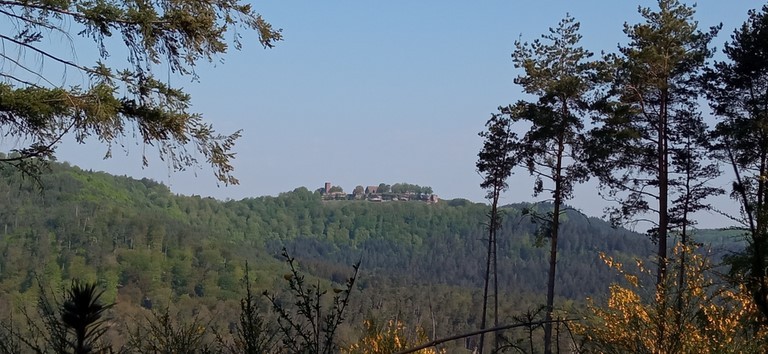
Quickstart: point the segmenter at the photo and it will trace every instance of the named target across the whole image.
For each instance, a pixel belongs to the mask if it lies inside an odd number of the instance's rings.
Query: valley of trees
[[[71,135],[81,144],[90,136],[110,145],[125,137],[129,126],[144,144],[153,146],[176,170],[201,164],[191,148],[202,156],[222,183],[234,184],[231,149],[240,132],[221,136],[188,109],[190,96],[153,78],[154,63],[166,63],[173,73],[194,76],[194,64],[227,51],[223,35],[234,28],[255,30],[262,45],[269,48],[283,37],[248,6],[235,2],[194,3],[184,0],[152,4],[111,2],[73,4],[50,2],[0,2],[0,16],[15,22],[15,33],[0,34],[0,39],[22,51],[32,51],[91,78],[87,86],[67,89],[35,84],[28,77],[3,73],[0,89],[0,124],[7,135],[29,144],[0,158],[0,352],[87,353],[103,351],[156,352],[394,353],[440,338],[453,338],[427,345],[419,352],[638,353],[760,353],[768,349],[768,21],[768,6],[751,11],[723,48],[724,58],[716,61],[712,42],[721,28],[699,29],[694,7],[672,0],[659,0],[653,8],[640,7],[641,23],[624,25],[627,42],[599,57],[580,46],[579,23],[569,15],[538,40],[516,42],[512,63],[521,71],[515,80],[528,99],[500,107],[487,123],[477,165],[491,205],[456,199],[430,204],[411,202],[324,201],[321,194],[302,187],[276,196],[227,201],[175,194],[155,181],[112,176],[54,162],[55,148],[64,136]],[[48,31],[63,31],[68,19],[78,24],[107,60],[106,38],[117,33],[128,51],[128,68],[109,68],[100,59],[91,67],[77,64],[41,46]],[[576,185],[590,179],[599,181],[599,192],[609,203],[608,222],[586,216],[567,206]],[[740,213],[729,216],[737,226],[728,230],[697,230],[695,215],[702,211],[724,213],[707,198],[729,192]],[[514,172],[530,173],[538,203],[499,206],[500,194],[508,192],[507,178]],[[429,189],[403,183],[378,186],[385,192]],[[650,225],[644,236],[618,227],[639,222]],[[732,180],[726,192],[712,182],[720,177]],[[29,66],[3,54],[16,68]]]
[[[385,319],[397,315],[404,323],[432,329],[431,316],[435,316],[437,337],[478,329],[478,313],[485,251],[483,218],[488,206],[461,199],[447,200],[431,206],[420,202],[372,203],[361,201],[323,202],[320,194],[301,188],[275,196],[223,202],[209,198],[173,195],[167,187],[149,180],[140,180],[87,171],[55,162],[42,178],[44,190],[15,170],[3,170],[0,209],[0,286],[2,317],[22,321],[19,305],[33,306],[40,293],[39,284],[52,293],[68,286],[68,278],[98,283],[106,290],[101,300],[118,304],[110,310],[115,319],[143,319],[152,310],[171,308],[174,314],[188,319],[194,314],[213,320],[217,328],[226,328],[237,318],[238,302],[245,292],[241,281],[248,261],[254,293],[284,288],[282,276],[288,271],[280,256],[282,247],[299,260],[302,271],[325,284],[343,284],[354,263],[362,259],[362,268],[341,334],[345,341],[353,341],[355,331],[369,315]],[[628,261],[634,256],[648,254],[650,243],[642,235],[615,229],[603,221],[572,212],[563,224],[562,264],[570,269],[568,276],[559,277],[560,297],[571,304],[581,303],[588,296],[600,298],[610,282],[618,278],[600,261],[598,250]],[[520,211],[534,205],[511,205],[500,208],[506,216],[499,235],[499,285],[504,291],[500,305],[503,313],[514,314],[537,308],[546,260],[535,226]],[[713,247],[720,254],[742,247],[736,238],[716,239]]]

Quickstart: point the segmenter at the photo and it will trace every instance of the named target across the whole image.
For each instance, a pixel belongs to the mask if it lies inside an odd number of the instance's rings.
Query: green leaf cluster
[[[157,67],[165,67],[173,74],[197,78],[195,67],[201,61],[211,61],[227,52],[230,41],[238,50],[241,45],[241,31],[254,30],[262,46],[271,47],[282,38],[280,31],[275,29],[248,5],[236,0],[197,1],[177,0],[134,1],[94,0],[62,1],[58,0],[4,1],[0,2],[0,20],[8,24],[0,35],[3,48],[0,59],[9,64],[0,71],[0,126],[7,135],[29,144],[15,149],[12,156],[0,158],[0,166],[13,166],[37,177],[41,171],[27,166],[29,159],[54,160],[56,147],[65,136],[72,136],[80,144],[90,138],[107,144],[106,158],[111,155],[113,145],[123,145],[125,138],[137,138],[141,144],[155,147],[161,159],[177,170],[206,163],[211,165],[218,180],[226,184],[238,183],[231,173],[232,147],[240,132],[223,135],[218,133],[196,113],[190,111],[190,97],[182,90],[157,77]],[[97,47],[98,56],[93,58],[46,44],[60,38],[73,49],[84,44]],[[109,56],[115,52],[125,55],[124,67],[109,65]],[[66,82],[69,72],[78,73],[83,80]],[[60,83],[56,77],[65,77]]]

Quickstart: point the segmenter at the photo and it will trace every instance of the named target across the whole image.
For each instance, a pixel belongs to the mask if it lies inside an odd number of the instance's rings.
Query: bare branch
[[[495,332],[508,329],[531,326],[539,326],[548,323],[563,323],[575,321],[579,321],[581,319],[565,319],[519,323],[508,325],[504,325],[495,327],[452,336],[440,339],[437,339],[419,346],[395,353],[397,354],[409,354],[447,342],[490,332]]]
[[[7,40],[22,47],[27,48],[40,54],[55,61],[88,73],[103,76],[103,73],[98,72],[94,70],[77,64],[71,61],[60,58],[34,46],[27,43],[22,42],[10,37],[0,34],[0,39]]]

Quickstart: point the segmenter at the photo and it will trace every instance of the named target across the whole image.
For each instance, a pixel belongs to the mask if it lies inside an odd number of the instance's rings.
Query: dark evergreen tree
[[[101,337],[107,330],[105,312],[114,305],[102,303],[101,297],[104,291],[98,291],[96,284],[78,281],[73,281],[60,303],[41,285],[37,309],[40,317],[38,321],[24,311],[28,331],[19,331],[14,329],[12,324],[2,324],[3,331],[0,331],[0,337],[7,336],[8,342],[0,346],[0,353],[14,346],[18,349],[23,347],[30,351],[40,353],[46,352],[84,354],[104,352],[109,349],[109,345],[100,342]]]
[[[670,153],[674,177],[672,185],[674,189],[675,197],[672,201],[672,205],[669,211],[669,220],[671,235],[679,238],[680,247],[676,266],[679,267],[674,291],[675,307],[676,305],[674,335],[679,336],[685,335],[682,328],[686,289],[686,267],[688,266],[689,254],[699,243],[692,241],[693,229],[697,223],[693,218],[693,214],[699,211],[712,209],[711,205],[705,202],[708,197],[722,194],[724,190],[712,186],[712,180],[718,177],[721,171],[715,163],[709,158],[709,154],[706,148],[709,144],[707,128],[701,118],[678,120],[672,130],[681,136],[679,145],[674,147]]]
[[[630,40],[628,45],[620,48],[620,54],[606,57],[611,69],[604,77],[611,83],[606,94],[595,106],[602,111],[596,120],[597,127],[591,131],[591,137],[587,151],[592,172],[599,177],[605,192],[604,197],[620,202],[620,207],[611,209],[610,218],[617,223],[637,221],[636,216],[653,223],[649,233],[658,246],[658,262],[657,283],[661,284],[666,271],[667,239],[675,225],[671,220],[670,211],[679,192],[680,180],[675,166],[688,160],[674,158],[675,152],[685,150],[687,144],[696,141],[698,129],[676,129],[681,126],[692,127],[700,125],[701,116],[696,110],[700,87],[697,80],[711,52],[709,43],[717,31],[701,32],[693,19],[694,9],[675,0],[659,0],[657,11],[647,8],[639,8],[645,22],[633,25],[625,24],[625,31]],[[656,215],[652,220],[644,216],[649,213]]]
[[[713,28],[706,32],[700,31],[694,18],[695,9],[676,0],[658,0],[658,10],[641,7],[639,11],[645,22],[633,25],[625,24],[625,32],[630,40],[629,45],[620,47],[620,53],[606,57],[612,68],[606,77],[612,83],[606,95],[596,106],[601,112],[596,121],[587,151],[592,172],[598,176],[605,191],[604,197],[618,201],[621,206],[611,209],[610,217],[615,223],[643,220],[653,224],[648,233],[657,245],[657,298],[662,309],[668,306],[666,292],[668,237],[683,228],[687,234],[687,228],[692,224],[689,218],[693,210],[707,207],[702,201],[714,191],[702,187],[718,172],[702,162],[703,154],[694,152],[701,149],[701,133],[704,128],[697,101],[701,90],[698,80],[712,52],[708,45],[719,29]],[[661,340],[667,334],[668,330],[659,326],[658,333]]]
[[[531,43],[517,42],[515,51],[512,55],[516,67],[524,69],[524,74],[516,78],[515,82],[523,87],[524,92],[539,97],[536,102],[522,101],[513,106],[502,108],[502,114],[508,115],[512,121],[530,127],[524,136],[515,142],[515,153],[535,178],[534,196],[546,193],[551,197],[552,209],[543,215],[533,215],[535,221],[540,223],[540,233],[549,239],[550,244],[546,307],[544,349],[547,354],[552,352],[552,314],[554,309],[555,279],[560,225],[565,201],[571,198],[574,185],[587,179],[587,172],[580,160],[583,150],[583,117],[590,105],[589,96],[596,83],[597,65],[589,60],[592,53],[578,46],[581,36],[578,32],[580,24],[567,15],[556,28],[550,28],[550,33]]]
[[[99,300],[104,291],[97,291],[96,284],[92,284],[75,281],[68,290],[64,301],[61,305],[61,324],[70,331],[74,333],[74,341],[69,341],[74,353],[81,354],[97,352],[96,341],[102,336],[106,329],[103,325],[106,321],[104,317],[104,312],[112,306],[111,304],[104,304]]]
[[[487,253],[481,322],[480,329],[486,329],[488,293],[489,284],[492,274],[494,289],[494,327],[498,326],[498,304],[497,237],[498,231],[501,227],[501,214],[499,208],[499,199],[502,192],[508,188],[507,180],[512,173],[512,169],[518,162],[518,156],[514,155],[514,145],[517,136],[511,131],[511,120],[505,114],[493,114],[486,124],[487,130],[479,134],[484,140],[483,148],[478,155],[479,159],[476,165],[478,170],[484,179],[480,186],[488,190],[487,197],[491,202],[491,210],[488,215],[489,222],[488,227],[488,249]],[[480,337],[479,352],[483,353],[485,333],[481,333]],[[499,337],[497,332],[494,344],[498,350]]]
[[[748,20],[731,35],[731,41],[725,45],[724,52],[729,60],[715,63],[703,81],[708,84],[707,91],[711,106],[718,120],[713,136],[714,140],[713,149],[717,158],[728,166],[733,175],[731,197],[739,202],[741,214],[733,216],[746,231],[748,246],[744,251],[728,258],[735,281],[746,286],[752,293],[755,303],[762,314],[762,324],[768,324],[768,281],[766,271],[768,264],[768,6],[764,6],[760,11],[750,10]]]

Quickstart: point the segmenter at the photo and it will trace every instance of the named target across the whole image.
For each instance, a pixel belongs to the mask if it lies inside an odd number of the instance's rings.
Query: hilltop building
[[[389,192],[380,192],[379,186],[373,185],[367,186],[363,191],[361,186],[356,187],[352,193],[348,194],[342,191],[340,187],[336,186],[332,186],[331,182],[325,182],[324,187],[317,189],[322,195],[322,200],[365,200],[373,202],[398,201],[423,201],[429,204],[434,204],[439,202],[438,194],[418,192],[411,190],[399,193]],[[425,187],[426,191],[431,192],[431,188]]]

